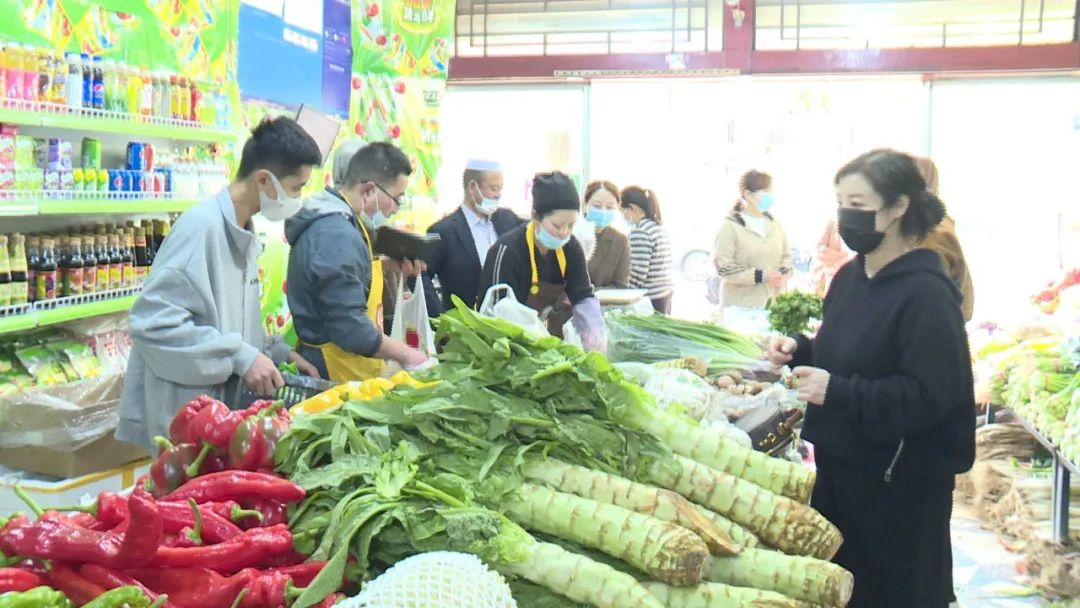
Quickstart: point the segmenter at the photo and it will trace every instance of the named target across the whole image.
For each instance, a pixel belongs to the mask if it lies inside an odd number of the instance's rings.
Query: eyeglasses
[[[379,190],[380,190],[388,197],[399,207],[405,207],[408,203],[408,199],[406,193],[402,193],[401,195],[396,197],[390,193],[387,189],[377,182],[373,182]]]

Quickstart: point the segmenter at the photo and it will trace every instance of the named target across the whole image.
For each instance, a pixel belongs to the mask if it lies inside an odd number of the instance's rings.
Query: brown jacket
[[[623,289],[628,287],[630,268],[630,249],[628,237],[614,228],[607,227],[598,231],[592,255],[588,263],[589,276],[595,288],[616,288]]]
[[[974,290],[970,271],[955,231],[955,224],[951,217],[947,217],[925,238],[920,247],[931,250],[939,254],[947,273],[954,281],[961,290],[963,295],[962,309],[965,321],[970,321],[973,315],[974,303]]]

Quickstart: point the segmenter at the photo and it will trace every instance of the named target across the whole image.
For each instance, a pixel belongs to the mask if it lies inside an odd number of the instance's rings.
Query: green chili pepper
[[[89,603],[84,605],[83,608],[149,608],[151,600],[139,587],[133,586],[126,586],[114,589],[100,596]]]
[[[0,593],[0,608],[74,608],[72,602],[61,592],[46,586],[42,586],[23,592]]]

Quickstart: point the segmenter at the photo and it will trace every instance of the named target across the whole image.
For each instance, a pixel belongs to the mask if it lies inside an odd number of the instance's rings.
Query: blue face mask
[[[771,192],[763,191],[759,193],[758,210],[763,213],[768,212],[773,207],[775,200],[773,195]]]
[[[586,219],[601,229],[607,227],[613,223],[615,219],[615,209],[602,209],[591,207],[587,210]]]
[[[570,240],[569,236],[564,239],[560,239],[549,233],[544,228],[540,227],[537,231],[537,240],[539,244],[548,249],[560,249],[566,245]]]

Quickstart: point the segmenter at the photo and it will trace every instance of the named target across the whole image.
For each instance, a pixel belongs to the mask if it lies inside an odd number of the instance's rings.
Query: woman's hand
[[[819,368],[800,366],[791,371],[797,379],[797,398],[809,404],[821,406],[824,402],[830,378],[829,372]]]
[[[773,336],[769,338],[765,351],[766,359],[772,364],[777,367],[782,367],[791,361],[798,345],[795,340],[789,337],[783,336]]]
[[[288,357],[288,361],[296,364],[298,371],[303,375],[318,379],[320,378],[319,373],[316,367],[295,351],[291,351]]]
[[[765,283],[770,287],[777,290],[783,286],[785,279],[785,275],[777,270],[766,272],[763,278]]]

